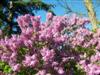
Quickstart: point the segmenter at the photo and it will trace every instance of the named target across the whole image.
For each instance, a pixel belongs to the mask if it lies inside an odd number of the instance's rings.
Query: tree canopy
[[[40,0],[0,0],[0,27],[5,33],[3,34],[8,35],[10,35],[14,33],[20,33],[21,32],[20,28],[19,28],[17,23],[16,20],[17,17],[23,14],[24,16],[24,14],[28,14],[35,15],[35,11],[36,12],[40,10],[48,11],[51,10],[52,7],[55,7],[51,4],[47,4],[43,2]]]

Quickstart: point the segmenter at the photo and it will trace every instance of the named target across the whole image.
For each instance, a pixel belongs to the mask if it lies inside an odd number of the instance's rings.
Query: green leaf
[[[78,67],[76,61],[72,59],[71,58],[67,64],[65,64],[65,68],[67,72],[67,70],[70,71],[71,69],[72,73],[71,71],[72,75],[86,75],[84,71],[80,68]]]
[[[12,69],[11,68],[6,62],[0,61],[0,68],[4,73],[8,73],[7,74],[12,72]]]
[[[28,67],[26,68],[22,68],[20,72],[17,73],[17,75],[34,75],[38,72],[32,68]]]
[[[0,62],[0,68],[5,65],[5,63],[1,61]]]
[[[17,59],[18,61],[17,60],[18,63],[22,62],[23,58],[24,60],[24,56],[29,50],[29,49],[25,47],[23,47],[19,48],[19,50]]]
[[[78,46],[74,49],[79,52],[86,53],[87,55],[87,57],[92,55],[96,53],[95,52],[92,48],[87,48],[79,46]],[[93,48],[94,48],[94,47],[93,46]]]
[[[27,48],[23,47],[22,46],[19,50],[20,54],[25,55],[28,50]]]
[[[32,1],[30,0],[21,0],[25,2],[27,2],[25,3]]]

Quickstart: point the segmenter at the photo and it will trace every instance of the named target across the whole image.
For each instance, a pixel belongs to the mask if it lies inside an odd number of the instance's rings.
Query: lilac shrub
[[[86,26],[85,25],[90,22],[88,18],[84,17],[80,17],[75,14],[70,15],[58,16],[53,16],[52,13],[48,13],[46,18],[46,22],[42,23],[40,20],[40,16],[32,16],[28,14],[18,17],[17,22],[18,20],[18,24],[21,29],[21,34],[17,35],[12,35],[11,37],[7,37],[1,38],[0,43],[0,68],[4,73],[11,74],[11,75],[14,73],[17,75],[99,75],[100,73],[100,30],[99,28],[96,33],[93,32],[84,27]],[[4,32],[0,31],[0,35]],[[9,66],[6,68],[5,70],[5,66]]]

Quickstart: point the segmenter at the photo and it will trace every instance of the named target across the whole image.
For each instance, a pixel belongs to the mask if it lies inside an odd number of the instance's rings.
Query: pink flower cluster
[[[89,22],[88,18],[80,17],[75,14],[71,15],[59,16],[54,16],[50,13],[48,13],[47,16],[46,22],[44,23],[43,24],[40,20],[40,16],[32,16],[28,14],[18,17],[17,22],[18,20],[18,24],[22,31],[20,35],[12,35],[12,37],[6,37],[1,39],[0,42],[0,61],[3,61],[9,64],[13,71],[14,72],[21,72],[22,69],[27,68],[32,68],[38,72],[33,75],[74,75],[74,68],[70,62],[71,61],[77,62],[75,63],[80,65],[85,73],[88,75],[99,75],[100,73],[100,66],[96,64],[96,62],[100,62],[100,51],[99,53],[100,47],[100,31],[98,30],[97,29],[97,33],[94,33],[85,28],[84,25]],[[84,57],[84,55],[87,53],[83,52],[80,52],[76,51],[77,46],[80,46],[86,48],[93,48],[93,51],[96,53],[93,55],[88,57]],[[68,65],[67,67],[65,66]],[[88,59],[88,63],[87,61]]]
[[[90,60],[82,60],[78,63],[81,64],[81,67],[84,68],[85,72],[86,70],[87,75],[99,75],[100,73],[100,52],[97,52],[95,55],[91,56]]]

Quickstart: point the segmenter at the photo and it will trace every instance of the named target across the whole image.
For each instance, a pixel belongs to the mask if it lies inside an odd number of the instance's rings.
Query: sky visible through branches
[[[66,0],[70,8],[75,12],[77,12],[84,15],[85,16],[87,16],[87,11],[84,4],[83,0]],[[55,4],[55,8],[53,8],[53,12],[54,11],[56,15],[64,15],[65,14],[65,10],[57,3],[57,0],[42,0],[47,3]],[[96,0],[93,0],[94,7],[96,12],[97,18],[99,21],[100,19],[100,14],[99,16],[100,12],[98,9],[100,9],[100,4],[99,6],[100,2]],[[40,15],[41,17],[42,22],[44,22],[46,17],[46,12],[44,11],[40,11],[36,13],[36,15]],[[91,29],[91,26],[89,25],[86,26]]]

